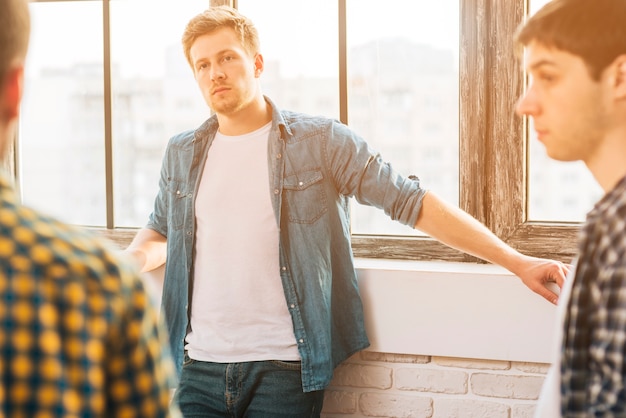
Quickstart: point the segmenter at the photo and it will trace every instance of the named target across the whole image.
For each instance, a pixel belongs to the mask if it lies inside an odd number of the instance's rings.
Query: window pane
[[[31,3],[32,19],[31,44],[27,64],[25,89],[22,107],[19,147],[19,180],[24,202],[72,223],[87,225],[105,225],[105,213],[103,75],[102,6],[100,2],[83,1],[79,2]]]
[[[238,0],[238,9],[254,22],[259,32],[262,54],[266,65],[261,80],[263,91],[281,108],[290,110],[339,118],[338,56],[337,0],[313,0],[305,1],[283,0]],[[289,18],[278,18],[279,14]]]
[[[349,124],[402,173],[417,175],[425,188],[431,189],[451,203],[458,204],[459,152],[459,63],[459,0],[400,0],[393,3],[394,7],[382,7],[379,0],[347,0]],[[417,231],[392,221],[379,210],[354,204],[352,228],[354,234],[397,235],[416,235]],[[407,13],[406,10],[419,10],[419,13]]]
[[[182,50],[181,37],[186,25],[191,18],[208,7],[209,0],[187,0],[181,3],[168,0],[126,0],[111,2],[111,44],[113,115],[114,186],[115,224],[123,227],[142,226],[146,223],[158,190],[159,173],[165,147],[169,138],[182,131],[197,128],[211,113],[204,101]]]
[[[584,220],[587,212],[591,209],[596,201],[602,196],[603,192],[601,188],[582,162],[561,162],[550,159],[546,154],[543,145],[537,140],[535,130],[529,117],[529,150],[530,154],[529,173],[529,219],[535,221],[555,221],[578,222]],[[530,13],[533,14],[549,1],[547,0],[530,0]]]

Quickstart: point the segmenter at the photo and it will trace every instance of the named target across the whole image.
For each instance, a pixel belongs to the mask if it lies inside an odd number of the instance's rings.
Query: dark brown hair
[[[626,0],[552,0],[544,6],[527,20],[518,30],[515,37],[518,46],[525,46],[534,41],[549,47],[553,47],[578,56],[583,59],[587,66],[593,79],[598,80],[603,70],[615,60],[619,55],[626,54]]]

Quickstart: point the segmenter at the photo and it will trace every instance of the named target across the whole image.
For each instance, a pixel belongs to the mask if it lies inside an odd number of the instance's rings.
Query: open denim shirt
[[[349,198],[353,196],[361,203],[381,208],[392,218],[410,226],[415,224],[424,194],[416,177],[409,178],[399,174],[348,127],[336,120],[280,110],[266,97],[272,108],[272,125],[268,141],[269,189],[279,231],[280,274],[296,340],[302,360],[302,385],[305,392],[324,389],[331,380],[334,368],[347,357],[369,345],[365,330],[362,306],[351,247]],[[161,310],[168,328],[171,347],[178,371],[182,369],[184,342],[188,327],[193,281],[193,256],[195,229],[195,198],[208,151],[219,126],[215,114],[194,131],[187,131],[173,137],[168,144],[163,161],[159,192],[147,227],[167,237],[167,258]],[[228,173],[224,173],[224,181],[228,181]]]

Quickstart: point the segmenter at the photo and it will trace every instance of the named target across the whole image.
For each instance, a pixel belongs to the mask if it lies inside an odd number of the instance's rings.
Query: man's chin
[[[215,113],[222,114],[230,114],[235,112],[239,107],[237,104],[233,103],[217,102],[218,103],[214,102],[209,106]]]
[[[569,154],[561,152],[558,152],[558,150],[551,150],[548,148],[546,148],[546,155],[553,160],[560,162],[572,162],[580,160],[579,158],[575,158],[575,157]]]

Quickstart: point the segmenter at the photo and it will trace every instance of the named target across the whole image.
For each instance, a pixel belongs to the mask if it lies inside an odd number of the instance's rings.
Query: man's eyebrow
[[[205,57],[201,57],[192,62],[194,67],[203,62],[208,61]]]
[[[211,55],[217,57],[222,56],[226,54],[234,53],[236,52],[232,49],[225,49],[218,51]],[[211,59],[209,58],[211,57],[205,56],[204,55],[200,57],[195,61],[207,60]]]
[[[549,66],[553,66],[551,67],[557,66],[555,62],[548,59],[540,59],[540,60],[530,63],[530,65],[526,68],[529,70],[536,70],[540,68],[540,67]]]

